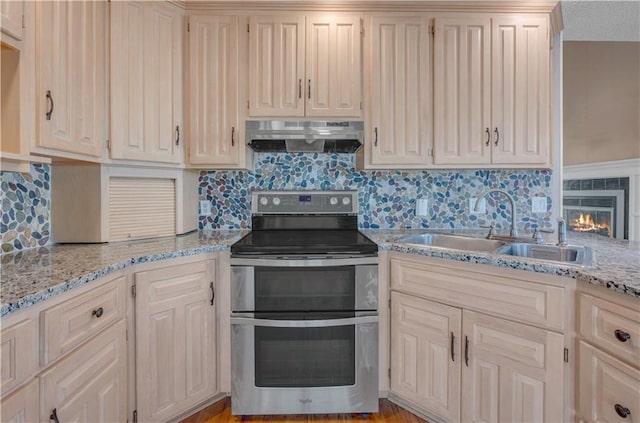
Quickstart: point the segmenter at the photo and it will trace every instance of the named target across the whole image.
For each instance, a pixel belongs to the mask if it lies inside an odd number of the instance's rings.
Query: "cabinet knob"
[[[93,316],[97,317],[95,318],[99,318],[103,315],[104,311],[102,307],[98,307],[100,308],[93,310],[92,315]]]
[[[631,411],[627,408],[619,404],[615,404],[614,408],[615,408],[616,413],[621,417],[623,418],[627,418],[631,413]]]
[[[618,330],[615,330],[614,334],[617,340],[624,343],[625,342],[631,338],[630,334],[621,330],[617,329]]]

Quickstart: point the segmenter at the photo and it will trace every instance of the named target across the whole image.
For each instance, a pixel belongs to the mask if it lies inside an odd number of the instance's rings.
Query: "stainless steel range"
[[[267,414],[360,413],[378,411],[378,310],[377,245],[357,231],[357,194],[352,191],[259,191],[252,194],[252,232],[231,247],[232,282],[231,291],[232,412],[236,415]]]

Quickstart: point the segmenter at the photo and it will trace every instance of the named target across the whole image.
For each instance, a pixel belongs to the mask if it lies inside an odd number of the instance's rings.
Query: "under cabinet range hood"
[[[256,152],[281,152],[330,153],[354,153],[361,147],[364,135],[364,125],[362,121],[269,121],[247,120],[246,125],[246,138],[248,146]]]

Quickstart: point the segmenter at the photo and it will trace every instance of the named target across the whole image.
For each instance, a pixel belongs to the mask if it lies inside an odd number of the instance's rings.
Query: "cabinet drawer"
[[[609,352],[618,358],[633,363],[640,363],[640,311],[631,309],[597,297],[581,292],[579,296],[579,330],[582,338]]]
[[[43,311],[41,316],[43,339],[43,356],[42,360],[45,365],[60,357],[118,320],[124,318],[126,313],[125,300],[126,280],[125,276],[119,276],[111,281],[90,291],[72,298],[58,305]]]
[[[38,334],[36,320],[28,318],[3,329],[0,335],[0,370],[1,390],[2,396],[21,384],[34,374],[37,368]]]
[[[423,258],[417,260],[394,256],[391,260],[391,289],[421,296],[451,305],[471,310],[483,312],[493,315],[558,330],[564,330],[564,314],[565,292],[563,288],[505,276],[477,271],[470,265],[468,270],[461,264],[450,265],[444,264],[442,260]]]
[[[635,422],[640,422],[640,404],[638,400],[640,396],[640,370],[625,364],[620,361],[580,340],[579,349],[578,402],[578,413],[585,421],[596,422],[612,422],[616,421]]]

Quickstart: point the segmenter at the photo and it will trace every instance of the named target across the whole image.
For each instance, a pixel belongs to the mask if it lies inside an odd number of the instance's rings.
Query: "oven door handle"
[[[231,317],[231,325],[247,325],[263,327],[297,328],[333,327],[369,323],[378,323],[378,315],[373,316],[367,316],[350,318],[338,319],[308,320],[278,320],[260,319],[240,317]]]
[[[324,267],[341,266],[364,265],[378,265],[378,256],[369,256],[371,257],[343,258],[302,258],[298,259],[280,258],[267,259],[265,258],[231,258],[231,266],[248,266],[271,267]]]

